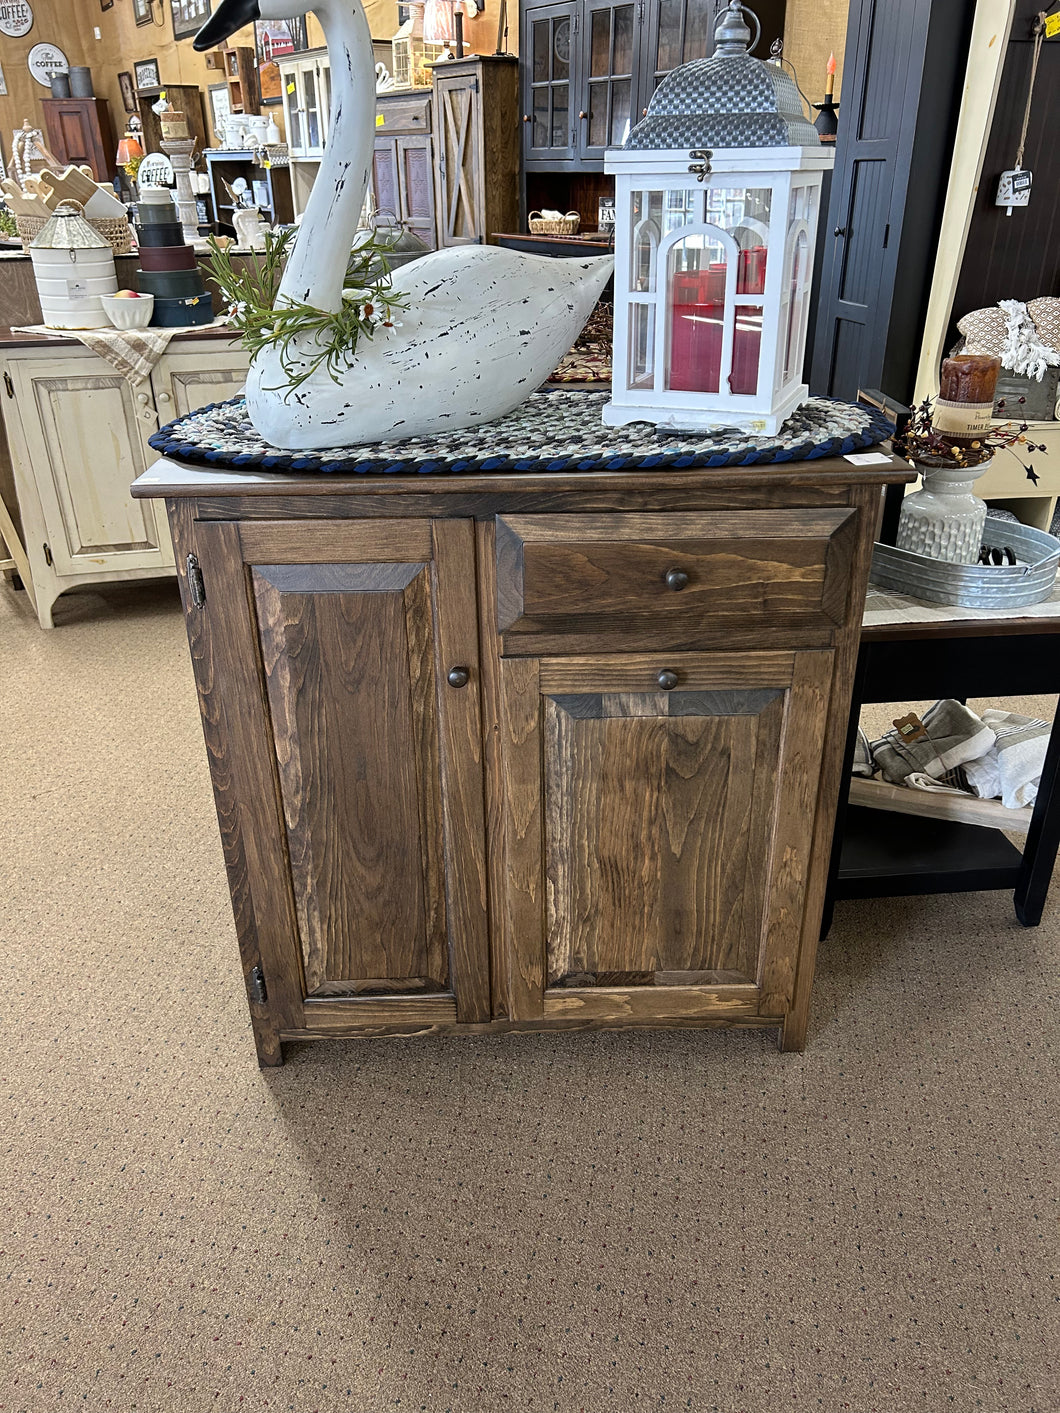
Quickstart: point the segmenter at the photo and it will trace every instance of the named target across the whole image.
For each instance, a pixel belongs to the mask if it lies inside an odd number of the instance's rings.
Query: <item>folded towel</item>
[[[996,709],[984,709],[981,719],[994,735],[994,743],[981,758],[966,764],[965,771],[969,786],[981,798],[1000,798],[1007,808],[1017,808],[1032,805],[1036,799],[1051,728],[1046,721]]]
[[[928,709],[919,724],[923,730],[893,729],[871,744],[872,756],[884,779],[895,784],[907,784],[909,776],[916,774],[942,780],[960,767],[985,755],[995,744],[994,733],[973,711],[952,699],[943,699]],[[960,780],[945,780],[945,784],[960,784]]]

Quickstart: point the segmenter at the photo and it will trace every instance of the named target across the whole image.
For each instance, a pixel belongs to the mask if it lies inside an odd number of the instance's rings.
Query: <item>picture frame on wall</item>
[[[287,19],[255,21],[255,44],[262,106],[276,105],[282,102],[282,93],[278,61],[286,56],[303,51],[308,48],[306,21],[304,15]]]
[[[174,36],[176,40],[184,39],[193,37],[211,15],[212,4],[210,0],[169,0]]]
[[[153,0],[132,0],[132,10],[135,23],[138,26],[153,23]]]
[[[136,113],[138,109],[135,84],[131,72],[127,71],[120,71],[117,76],[124,112],[128,114]]]
[[[159,64],[157,59],[152,58],[135,62],[133,73],[135,88],[138,93],[150,92],[161,88]]]
[[[225,137],[225,120],[231,115],[230,98],[227,82],[209,86],[208,91],[210,107],[210,116],[215,144],[220,147],[224,147]]]

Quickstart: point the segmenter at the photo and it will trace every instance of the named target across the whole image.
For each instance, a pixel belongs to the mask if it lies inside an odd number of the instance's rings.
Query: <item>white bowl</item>
[[[150,294],[142,294],[135,298],[119,297],[115,295],[102,295],[101,299],[104,309],[113,326],[124,330],[147,327],[153,314],[154,296]]]

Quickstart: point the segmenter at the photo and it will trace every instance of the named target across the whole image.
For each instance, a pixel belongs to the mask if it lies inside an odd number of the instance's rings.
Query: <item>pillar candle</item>
[[[956,446],[967,446],[989,433],[993,413],[994,400],[1001,363],[998,357],[987,355],[962,354],[945,359],[942,364],[940,380],[940,393],[934,404],[932,420],[935,430]]]

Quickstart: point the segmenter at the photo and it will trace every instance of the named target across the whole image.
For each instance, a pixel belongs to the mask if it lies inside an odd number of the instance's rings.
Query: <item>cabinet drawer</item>
[[[508,655],[540,651],[584,651],[586,634],[601,633],[612,642],[618,633],[629,646],[715,640],[732,630],[759,636],[763,645],[809,629],[822,643],[843,620],[851,556],[855,545],[856,511],[845,507],[834,509],[736,510],[710,513],[498,516],[496,521],[498,626]]]
[[[380,101],[377,105],[377,117],[382,116],[383,122],[376,129],[377,135],[392,135],[429,132],[431,128],[431,97],[428,91],[425,97],[412,96]]]

